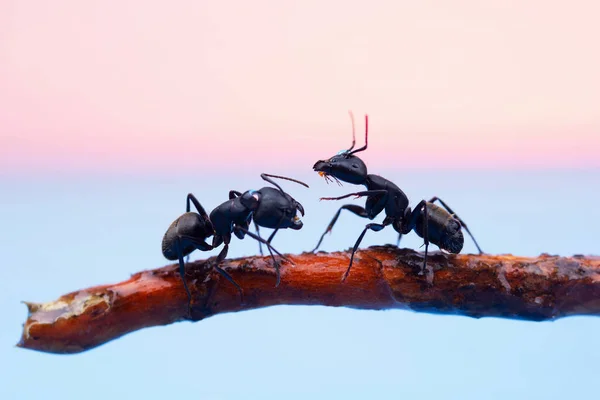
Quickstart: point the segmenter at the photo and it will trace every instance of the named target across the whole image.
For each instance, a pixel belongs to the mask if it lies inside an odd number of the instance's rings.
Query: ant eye
[[[356,169],[358,168],[358,165],[356,164],[352,164],[352,167]]]

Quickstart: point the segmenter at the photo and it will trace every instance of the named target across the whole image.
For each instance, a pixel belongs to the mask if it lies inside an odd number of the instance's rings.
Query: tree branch
[[[226,260],[222,265],[244,289],[244,301],[242,305],[238,291],[210,267],[212,259],[187,263],[187,281],[194,298],[192,316],[188,316],[187,299],[176,265],[136,273],[128,280],[117,284],[92,287],[67,294],[54,301],[42,304],[26,303],[30,311],[18,347],[53,353],[76,353],[90,349],[138,329],[167,324],[186,319],[199,320],[221,313],[246,310],[282,304],[340,306],[362,309],[407,309],[423,312],[453,314],[475,317],[500,317],[540,321],[575,315],[600,315],[600,257],[559,257],[544,254],[537,258],[516,257],[511,255],[451,255],[432,253],[428,260],[428,270],[422,275],[422,253],[390,246],[376,246],[358,252],[352,269],[345,283],[341,283],[341,278],[349,263],[349,252],[290,255],[295,265],[283,262],[280,287],[275,287],[275,272],[269,257],[254,257]]]

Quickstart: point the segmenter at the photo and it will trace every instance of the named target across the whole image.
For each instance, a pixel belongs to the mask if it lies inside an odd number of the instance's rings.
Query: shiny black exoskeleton
[[[195,250],[208,251],[224,244],[223,248],[216,258],[214,268],[235,286],[243,297],[242,289],[225,270],[219,267],[227,254],[233,232],[241,240],[247,235],[267,245],[277,272],[277,287],[280,281],[279,264],[275,258],[273,252],[288,261],[292,262],[272,247],[270,243],[278,230],[288,228],[299,230],[303,224],[296,214],[297,209],[304,216],[304,207],[269,178],[278,178],[292,181],[308,187],[305,183],[289,178],[267,174],[261,174],[261,178],[278,188],[266,187],[259,190],[249,190],[243,193],[233,190],[229,192],[229,200],[219,205],[208,215],[205,210],[192,193],[188,194],[186,202],[186,213],[177,218],[170,226],[163,237],[162,246],[163,255],[169,260],[179,260],[179,271],[191,305],[191,295],[185,279],[185,268],[184,257],[188,255]],[[257,226],[276,229],[267,240],[248,231],[249,224],[253,220]],[[190,212],[190,201],[198,212]],[[212,244],[207,244],[205,240],[213,235]]]
[[[313,251],[318,249],[326,233],[331,231],[341,212],[345,209],[361,217],[372,220],[385,209],[386,216],[381,224],[375,223],[367,224],[353,247],[349,266],[342,279],[343,282],[349,274],[353,261],[353,257],[367,230],[380,231],[390,224],[399,234],[398,245],[403,234],[407,234],[412,230],[424,239],[425,251],[423,270],[425,270],[429,243],[433,243],[441,249],[455,254],[461,252],[464,242],[461,227],[467,230],[481,255],[481,249],[465,224],[440,198],[434,197],[428,201],[423,200],[411,211],[408,198],[400,188],[390,181],[378,175],[368,174],[366,165],[355,153],[366,150],[368,145],[368,116],[365,114],[365,145],[359,149],[353,150],[355,143],[354,119],[351,112],[353,135],[352,146],[347,150],[342,151],[327,160],[320,160],[314,164],[313,169],[327,180],[333,179],[353,184],[366,186],[367,190],[333,198],[328,197],[320,198],[324,200],[338,200],[353,196],[359,197],[367,196],[365,208],[351,204],[343,205],[335,214]],[[438,200],[442,207],[432,204]]]

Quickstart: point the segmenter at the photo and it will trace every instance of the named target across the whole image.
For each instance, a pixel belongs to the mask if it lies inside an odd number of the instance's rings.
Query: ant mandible
[[[243,300],[243,290],[228,273],[219,266],[227,255],[232,232],[241,240],[247,235],[262,243],[266,244],[272,257],[277,274],[276,287],[280,281],[280,271],[279,264],[275,258],[273,252],[280,256],[287,261],[294,263],[272,247],[270,243],[277,231],[284,228],[299,229],[303,226],[302,222],[296,215],[296,209],[304,216],[304,208],[269,177],[292,181],[309,187],[304,183],[291,178],[263,173],[261,178],[277,187],[278,191],[270,187],[265,187],[259,190],[249,190],[243,193],[233,190],[229,192],[229,200],[219,205],[208,215],[200,203],[192,193],[188,194],[186,201],[186,212],[176,219],[169,227],[163,237],[162,244],[162,254],[169,260],[179,260],[179,272],[191,306],[192,297],[185,279],[185,268],[184,257],[188,255],[195,250],[208,251],[218,247],[224,243],[224,247],[218,255],[213,266],[219,273],[235,286]],[[276,229],[267,240],[248,231],[248,227],[253,217],[256,225]],[[198,212],[190,212],[190,201]],[[212,245],[208,244],[205,240],[213,235]]]
[[[400,188],[390,181],[378,175],[368,174],[366,164],[354,154],[366,150],[368,145],[368,115],[365,115],[365,145],[355,150],[355,128],[353,114],[349,112],[352,123],[353,140],[350,148],[339,152],[327,160],[320,160],[314,164],[313,169],[328,181],[332,178],[338,182],[342,181],[353,184],[366,186],[367,190],[349,194],[339,197],[324,197],[320,200],[338,200],[353,196],[360,197],[367,196],[365,208],[351,204],[344,205],[339,208],[312,252],[318,249],[326,233],[330,232],[339,217],[341,211],[345,209],[360,217],[372,220],[378,215],[385,210],[386,217],[381,224],[375,223],[367,224],[355,243],[352,251],[349,265],[343,276],[342,281],[346,279],[352,266],[354,256],[368,229],[377,232],[390,225],[399,233],[397,244],[399,245],[402,235],[410,233],[412,229],[419,236],[424,239],[425,250],[423,266],[423,272],[426,268],[429,243],[433,243],[443,250],[456,254],[462,250],[464,239],[461,227],[470,235],[480,254],[483,253],[467,226],[446,203],[437,197],[433,197],[429,201],[421,200],[411,212],[408,197]],[[442,207],[432,204],[438,200]]]

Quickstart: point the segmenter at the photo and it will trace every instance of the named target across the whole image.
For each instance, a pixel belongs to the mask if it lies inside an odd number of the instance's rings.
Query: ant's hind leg
[[[182,254],[181,247],[180,239],[177,239],[177,250],[179,265],[179,273],[183,283],[184,288],[188,297],[188,315],[192,316],[191,315],[191,309],[192,297],[189,289],[186,282],[185,275],[185,265]]]
[[[423,266],[420,275],[422,275],[426,269],[428,254],[429,239],[428,236],[428,213],[427,204],[428,204],[425,200],[421,200],[417,205],[411,213],[407,224],[403,228],[403,232],[407,233],[408,232],[416,227],[417,220],[419,216],[423,213],[422,218],[422,231],[424,242],[425,249]]]
[[[194,204],[195,207],[198,212],[202,217],[204,220],[210,222],[209,216],[208,215],[206,211],[202,206],[195,196],[191,193],[190,192],[187,196],[186,201],[186,212],[190,212],[191,208],[190,202]],[[186,256],[185,263],[189,262],[190,255],[189,254]]]
[[[186,292],[188,295],[189,302],[188,306],[190,315],[191,315],[191,306],[192,298],[185,279],[185,272],[184,268],[183,259],[181,256],[181,250],[180,252],[181,247],[180,240],[184,239],[194,245],[198,250],[203,251],[210,251],[213,247],[205,242],[189,236],[184,235],[180,235],[178,241],[178,250],[180,266],[180,272],[184,285]]]
[[[427,203],[423,204],[423,225],[422,230],[423,228],[424,244],[425,244],[424,261],[423,268],[421,272],[424,273],[426,270],[427,263],[428,249],[429,244],[428,231],[428,214]]]
[[[434,203],[435,201],[439,201],[444,208],[457,219],[462,226],[467,232],[473,241],[478,250],[480,254],[483,254],[483,252],[472,234],[468,228],[466,223],[448,206],[445,202],[436,196],[433,197],[433,198],[429,200],[430,203]]]
[[[210,220],[207,213],[195,196],[191,193],[190,192],[187,196],[186,203],[186,212],[190,212],[191,207],[190,206],[190,202],[192,202],[200,215],[206,220]]]
[[[341,211],[345,209],[351,212],[360,217],[364,218],[368,218],[368,214],[365,208],[355,205],[349,204],[340,207],[329,224],[324,232],[321,236],[316,246],[311,252],[314,253],[318,249],[322,242],[326,234],[331,232],[333,227],[337,221],[340,215]]]

